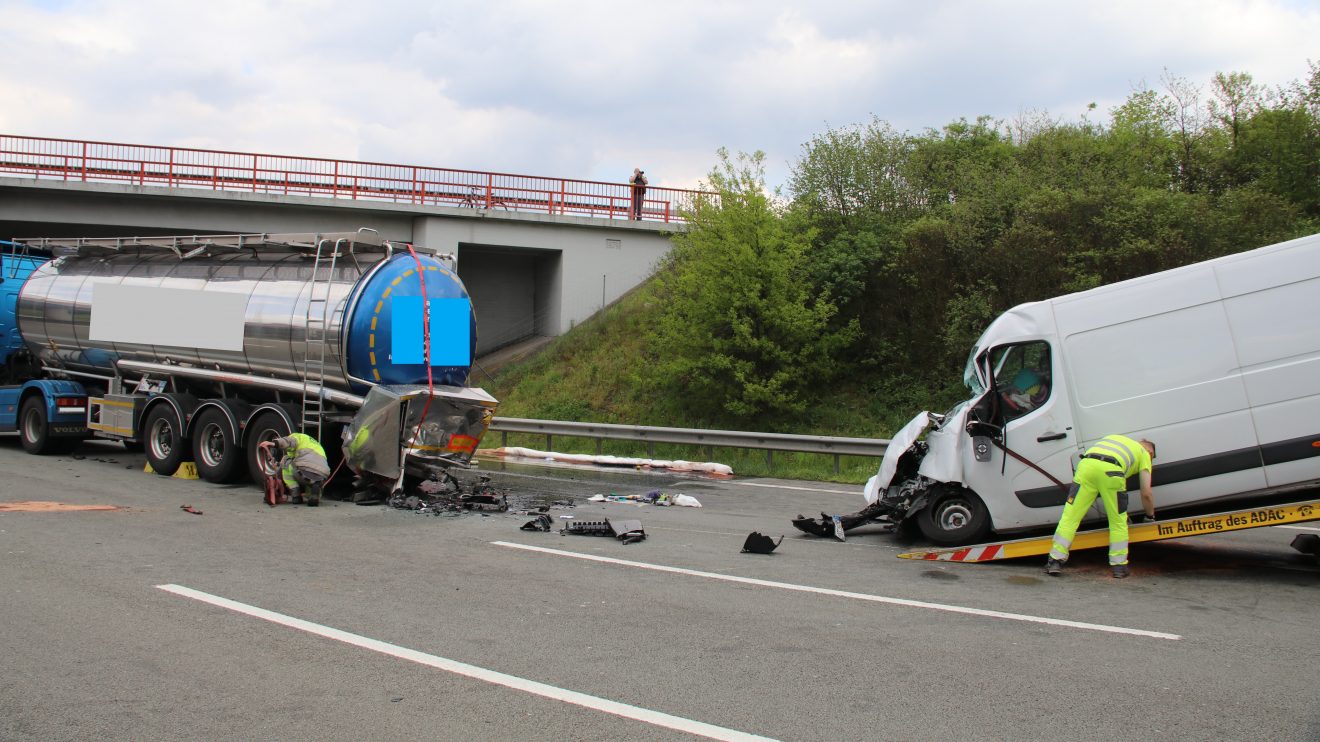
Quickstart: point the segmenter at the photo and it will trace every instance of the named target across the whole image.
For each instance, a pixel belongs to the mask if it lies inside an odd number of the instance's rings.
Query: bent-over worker
[[[1129,552],[1126,479],[1139,473],[1140,493],[1146,517],[1154,520],[1155,512],[1151,480],[1156,449],[1154,443],[1146,439],[1136,440],[1120,435],[1110,435],[1097,442],[1082,455],[1056,532],[1045,568],[1047,574],[1058,576],[1068,558],[1073,539],[1082,518],[1098,496],[1103,503],[1109,526],[1109,562],[1115,579],[1129,576],[1128,556]]]
[[[331,474],[324,450],[313,437],[300,433],[293,433],[287,436],[260,443],[261,448],[277,448],[282,457],[279,465],[282,480],[294,504],[302,502],[309,506],[318,506],[322,491],[322,486]],[[302,496],[304,486],[307,491],[306,498]]]

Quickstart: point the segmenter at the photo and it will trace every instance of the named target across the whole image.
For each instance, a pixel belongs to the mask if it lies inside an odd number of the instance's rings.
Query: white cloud
[[[993,3],[953,0],[921,5],[893,0],[861,4],[842,0],[707,3],[683,0],[657,5],[492,0],[478,4],[390,0],[367,4],[336,0],[240,0],[206,5],[159,0],[0,1],[0,97],[0,132],[353,159],[616,181],[642,165],[656,184],[691,186],[715,164],[715,149],[766,151],[772,181],[782,181],[804,141],[826,129],[881,117],[901,130],[920,130],[983,114],[1009,119],[1024,111],[1044,111],[1067,122],[1080,118],[1090,101],[1100,104],[1096,120],[1142,83],[1157,87],[1164,70],[1206,87],[1215,71],[1245,71],[1270,87],[1304,77],[1320,31],[1320,9],[1294,0],[1183,0],[1056,3],[1032,0]]]

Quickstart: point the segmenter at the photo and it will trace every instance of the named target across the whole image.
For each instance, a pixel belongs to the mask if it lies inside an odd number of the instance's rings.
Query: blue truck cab
[[[0,240],[0,434],[19,434],[25,449],[33,453],[51,453],[67,450],[87,436],[87,391],[79,382],[42,378],[41,368],[28,351],[17,326],[17,306],[20,289],[29,276],[51,257],[32,253],[20,244]]]

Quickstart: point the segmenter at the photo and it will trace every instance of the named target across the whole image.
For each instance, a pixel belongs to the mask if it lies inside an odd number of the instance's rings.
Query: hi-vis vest
[[[1130,477],[1143,470],[1149,471],[1153,468],[1148,451],[1138,442],[1123,435],[1111,435],[1105,437],[1086,450],[1084,456],[1088,457],[1094,455],[1105,456],[1118,462],[1118,466],[1122,468],[1125,477]]]

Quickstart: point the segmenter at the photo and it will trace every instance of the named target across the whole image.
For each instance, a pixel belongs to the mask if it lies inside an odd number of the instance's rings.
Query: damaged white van
[[[1010,309],[989,326],[973,348],[964,373],[969,398],[945,414],[921,413],[896,435],[864,493],[868,505],[856,514],[795,519],[798,529],[825,536],[870,522],[897,524],[913,521],[932,542],[951,545],[982,542],[990,531],[1009,534],[1052,528],[1058,521],[1078,456],[1095,441],[1114,432],[1152,440],[1158,445],[1153,478],[1157,511],[1163,516],[1209,503],[1265,498],[1320,485],[1320,235],[1315,235]],[[1104,518],[1098,507],[1088,519]]]

